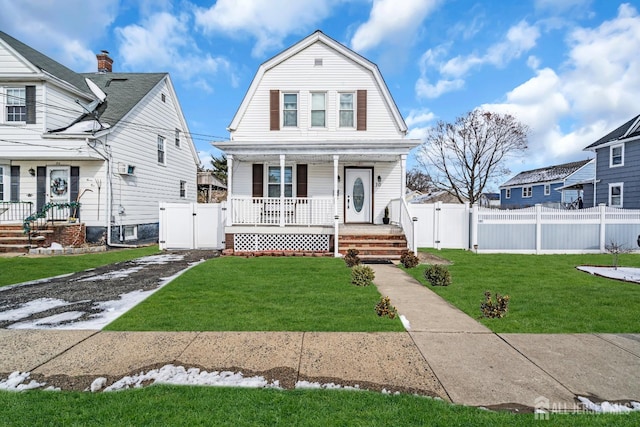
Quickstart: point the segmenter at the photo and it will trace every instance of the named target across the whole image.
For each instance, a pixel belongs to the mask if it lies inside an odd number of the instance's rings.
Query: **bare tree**
[[[420,164],[429,171],[434,185],[453,194],[462,202],[468,201],[472,204],[476,202],[488,184],[510,173],[505,163],[508,158],[521,154],[527,149],[528,127],[520,122],[513,115],[496,113],[480,110],[475,110],[457,118],[454,123],[439,122],[430,131],[417,156]]]
[[[423,193],[429,193],[433,188],[431,177],[417,168],[414,167],[407,172],[406,179],[406,185],[408,189],[415,191],[419,191]]]

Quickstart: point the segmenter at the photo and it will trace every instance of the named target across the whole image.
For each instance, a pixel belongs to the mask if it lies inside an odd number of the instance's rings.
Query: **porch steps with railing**
[[[407,250],[407,241],[405,236],[401,227],[393,225],[342,225],[339,231],[339,252],[344,255],[348,249],[357,249],[359,252],[358,257],[364,260],[386,259],[387,260],[399,260],[403,251]]]
[[[38,243],[42,242],[46,240],[45,234],[54,232],[51,230],[39,230],[34,234],[32,234],[31,243],[30,243],[28,235],[24,233],[23,226],[20,224],[12,224],[10,225],[0,225],[0,253],[28,253],[30,248],[38,247]]]

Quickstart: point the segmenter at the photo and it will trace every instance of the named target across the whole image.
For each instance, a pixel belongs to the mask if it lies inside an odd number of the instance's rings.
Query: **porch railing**
[[[0,223],[16,222],[18,223],[33,213],[33,202],[22,202],[2,201],[0,204]]]
[[[408,248],[417,255],[417,238],[416,233],[417,231],[415,221],[418,219],[411,216],[407,202],[403,199],[393,199],[390,203],[390,213],[391,221],[400,225],[404,232],[407,242]]]
[[[232,217],[232,225],[298,225],[302,226],[325,225],[332,225],[334,216],[333,199],[329,197],[307,198],[278,198],[232,197],[231,201]]]

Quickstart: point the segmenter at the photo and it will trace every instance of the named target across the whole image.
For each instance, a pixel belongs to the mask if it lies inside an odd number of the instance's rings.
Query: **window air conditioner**
[[[118,169],[117,167],[118,174],[125,175],[134,175],[135,171],[135,166],[122,163],[118,163]]]

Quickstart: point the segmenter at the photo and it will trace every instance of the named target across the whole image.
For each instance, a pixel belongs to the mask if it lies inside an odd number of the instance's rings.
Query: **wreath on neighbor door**
[[[62,178],[57,178],[51,182],[51,193],[59,196],[63,195],[67,193],[68,187],[67,181]]]

